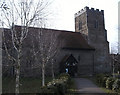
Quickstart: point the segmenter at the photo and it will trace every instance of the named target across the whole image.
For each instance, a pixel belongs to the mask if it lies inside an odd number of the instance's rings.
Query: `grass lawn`
[[[41,78],[21,78],[20,81],[20,93],[40,93],[41,90],[40,90],[42,82],[41,83]],[[5,77],[7,78],[3,78],[2,85],[2,89],[3,93],[14,93],[15,91],[15,78],[11,77]],[[46,83],[52,80],[53,79],[49,77],[47,78],[46,79]]]
[[[107,89],[103,87],[101,87],[102,90],[107,93],[112,94],[113,94],[117,95],[117,92],[112,91],[114,90]]]

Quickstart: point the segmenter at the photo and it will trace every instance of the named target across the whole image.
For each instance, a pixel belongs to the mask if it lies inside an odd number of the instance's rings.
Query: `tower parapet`
[[[98,12],[96,13],[104,14],[104,10],[102,10],[91,8],[90,10],[90,8],[86,6],[86,7],[83,8],[85,9],[82,9],[76,13],[75,12],[75,17],[76,17],[82,14],[87,11]]]

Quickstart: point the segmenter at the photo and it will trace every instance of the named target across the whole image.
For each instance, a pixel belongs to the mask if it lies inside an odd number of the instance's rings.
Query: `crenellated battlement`
[[[102,10],[91,8],[90,10],[90,8],[86,6],[86,7],[83,8],[85,9],[82,9],[76,13],[75,12],[75,17],[79,16],[79,15],[83,14],[83,13],[88,11],[95,12],[99,13],[103,15],[104,14],[104,10]]]

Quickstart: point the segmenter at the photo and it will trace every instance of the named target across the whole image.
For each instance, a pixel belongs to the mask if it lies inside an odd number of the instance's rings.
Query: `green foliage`
[[[120,93],[120,88],[118,88],[117,92]]]
[[[120,92],[120,79],[116,79],[113,84],[112,86],[112,90],[117,91],[115,92]]]
[[[40,88],[41,90],[40,94],[41,93],[51,93],[51,90],[48,89],[47,86],[43,86]]]
[[[107,89],[112,91],[112,90],[118,93],[120,93],[120,79],[118,78],[114,78],[104,74],[97,74],[95,78],[97,83],[98,83],[98,85],[103,87],[107,88]]]
[[[115,80],[116,79],[112,77],[108,77],[106,81],[106,88],[108,89],[112,89],[112,86]]]
[[[98,86],[106,87],[106,81],[108,77],[108,75],[104,74],[98,74],[94,77],[96,77],[96,82],[100,85]]]
[[[66,78],[70,78],[70,75],[67,73],[63,73],[59,75],[59,78],[66,77]]]
[[[106,82],[108,77],[103,77],[101,84],[102,87],[106,87]]]
[[[66,82],[67,80],[58,79],[54,79],[54,80],[50,82],[47,84],[47,88],[51,90],[53,92],[59,94],[60,93],[64,94],[66,89]]]
[[[94,77],[96,77],[96,81],[99,85],[101,83],[102,79],[104,76],[103,74],[98,74]]]
[[[58,95],[64,95],[67,90],[69,84],[70,78],[71,77],[67,74],[61,74],[58,79],[55,79],[48,83],[47,86],[43,87],[42,89],[42,93],[56,93]]]

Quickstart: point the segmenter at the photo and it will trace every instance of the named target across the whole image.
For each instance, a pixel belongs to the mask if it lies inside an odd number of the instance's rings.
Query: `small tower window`
[[[78,57],[78,61],[80,61],[80,54]]]
[[[98,21],[96,19],[94,23],[94,28],[98,28]]]
[[[79,21],[79,30],[83,29],[82,28],[82,23],[83,22]]]
[[[107,31],[105,31],[105,38],[107,41]]]

